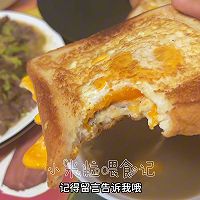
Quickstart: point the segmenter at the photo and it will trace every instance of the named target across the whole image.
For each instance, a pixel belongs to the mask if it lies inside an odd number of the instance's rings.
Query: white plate
[[[46,43],[44,47],[44,51],[46,52],[60,47],[64,45],[64,42],[61,36],[56,32],[44,21],[37,18],[32,17],[27,15],[16,12],[10,11],[0,11],[0,18],[7,16],[11,19],[14,20],[25,23],[25,24],[30,25],[37,28],[40,31],[46,36]],[[24,128],[31,122],[32,122],[36,114],[38,113],[37,108],[35,108],[30,112],[28,113],[15,124],[15,125],[8,129],[4,135],[0,136],[0,144],[15,135]]]
[[[11,161],[14,154],[15,150],[14,150],[6,156],[0,163],[0,167],[1,171],[0,176],[0,189],[2,193],[17,197],[31,198],[35,197],[47,191],[48,189],[47,182],[45,182],[31,188],[21,191],[16,191],[12,189],[11,189],[6,186],[2,184],[4,179],[4,177],[6,173],[6,171]]]

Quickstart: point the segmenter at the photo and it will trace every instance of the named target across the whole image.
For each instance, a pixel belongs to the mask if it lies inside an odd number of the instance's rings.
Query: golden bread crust
[[[177,103],[171,111],[169,115],[170,115],[171,119],[173,122],[171,129],[171,130],[167,135],[167,137],[170,137],[176,135],[187,135],[185,136],[199,135],[200,133],[200,111],[199,113],[200,107],[200,100],[199,102],[189,103]]]
[[[188,104],[199,103],[200,101],[200,77],[198,74],[198,76],[180,85],[171,91],[170,91],[166,94],[167,96],[173,104],[179,104],[177,105],[184,104]]]
[[[173,109],[171,110],[169,114],[172,122],[173,122],[171,129],[167,136],[168,137],[176,135],[185,135],[187,136],[196,135],[200,134],[200,112],[197,111],[200,110],[200,76],[198,76],[180,85],[176,88],[166,94],[167,98],[171,101],[173,105]]]
[[[58,110],[54,104],[52,96],[52,93],[49,86],[43,78],[37,75],[39,74],[33,70],[29,70],[30,69],[28,66],[28,71],[29,75],[32,77],[32,81],[36,84],[34,84],[34,88],[37,94],[37,102],[41,119],[43,132],[45,139],[45,143],[47,150],[48,162],[47,166],[48,166],[47,170],[49,185],[54,185],[54,182],[60,182],[62,176],[64,172],[63,165],[60,161],[62,161],[59,159],[64,159],[66,155],[66,140],[63,140],[63,138],[61,134],[62,130],[61,126],[59,123],[59,117]],[[54,167],[53,166],[53,162],[60,170],[60,172],[56,172],[56,174],[52,175],[49,167]]]

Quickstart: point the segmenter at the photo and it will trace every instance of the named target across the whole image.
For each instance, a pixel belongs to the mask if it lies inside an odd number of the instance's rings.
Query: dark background
[[[43,17],[55,30],[61,34],[67,43],[73,41],[86,37],[108,27],[110,27],[122,21],[126,18],[128,14],[131,10],[131,7],[128,0],[38,0],[38,6]]]

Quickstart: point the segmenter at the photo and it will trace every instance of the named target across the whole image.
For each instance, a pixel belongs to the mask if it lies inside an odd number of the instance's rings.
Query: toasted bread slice
[[[180,134],[185,135],[193,135],[200,134],[200,66],[200,21],[183,15],[169,5],[145,13],[122,23],[114,27],[96,34],[92,36],[41,56],[30,61],[28,65],[28,71],[35,89],[47,150],[48,166],[56,165],[61,171],[54,175],[48,174],[49,185],[54,186],[60,181],[64,172],[63,159],[75,158],[81,143],[94,137],[103,129],[109,128],[125,115],[137,120],[147,116],[150,129],[158,124],[163,130],[163,135],[168,137]]]
[[[170,4],[171,0],[141,0],[140,4],[134,9],[132,10],[128,16],[128,18],[131,18],[136,16],[144,12],[160,7],[165,5]]]

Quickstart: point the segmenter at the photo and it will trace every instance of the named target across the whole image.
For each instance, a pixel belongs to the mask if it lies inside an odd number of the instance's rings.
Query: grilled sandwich
[[[47,157],[47,169],[55,164],[60,170],[54,176],[48,171],[48,180],[49,186],[54,186],[60,182],[64,173],[63,159],[75,159],[82,143],[96,137],[103,130],[111,127],[125,115],[136,121],[147,117],[150,130],[158,125],[163,130],[162,134],[166,137],[178,135],[185,135],[189,136],[200,134],[200,28],[200,22],[196,19],[184,16],[169,5],[145,13],[122,23],[116,26],[87,38],[50,52],[34,59],[29,62],[28,67],[29,79],[27,76],[21,85],[32,90],[34,98],[37,100],[44,136],[46,148],[42,139],[32,148],[32,156],[35,148],[36,152],[39,146],[44,147],[40,149],[41,158],[35,160],[43,162]],[[31,166],[30,156],[25,154],[24,163]]]

